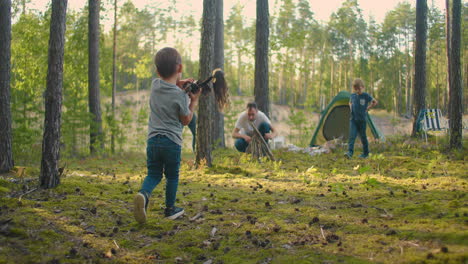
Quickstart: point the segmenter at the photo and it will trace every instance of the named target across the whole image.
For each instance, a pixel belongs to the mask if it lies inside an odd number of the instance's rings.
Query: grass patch
[[[466,228],[468,222],[466,160],[454,157],[430,146],[423,153],[418,146],[420,142],[400,143],[390,140],[385,143],[371,145],[377,154],[368,159],[344,159],[341,148],[332,153],[312,157],[302,154],[276,151],[277,162],[264,161],[257,162],[232,150],[215,151],[213,168],[195,167],[191,153],[183,153],[177,204],[185,208],[187,214],[182,219],[171,221],[163,218],[164,196],[164,183],[156,188],[151,198],[148,223],[139,226],[132,218],[132,198],[139,189],[146,174],[144,153],[124,153],[116,156],[65,160],[67,167],[60,185],[52,190],[38,190],[19,197],[37,186],[38,167],[29,167],[21,181],[12,175],[4,175],[0,180],[0,263],[58,262],[63,263],[101,262],[124,263],[203,263],[209,260],[217,263],[466,263],[468,247]],[[199,213],[203,216],[193,221],[189,219]]]

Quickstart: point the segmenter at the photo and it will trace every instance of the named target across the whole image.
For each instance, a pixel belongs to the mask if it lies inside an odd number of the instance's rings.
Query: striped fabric
[[[437,131],[443,130],[449,128],[447,127],[447,123],[446,121],[442,116],[440,109],[425,109],[424,111],[423,124],[423,129],[426,131],[430,130]]]

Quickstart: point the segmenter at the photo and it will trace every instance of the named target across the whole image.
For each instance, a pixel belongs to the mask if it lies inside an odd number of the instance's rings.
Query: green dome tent
[[[341,90],[321,113],[321,118],[310,142],[310,146],[315,146],[337,138],[341,138],[345,141],[347,141],[349,137],[349,127],[350,113],[349,102],[351,93]],[[367,127],[367,135],[372,136],[376,139],[384,139],[383,135],[376,127],[369,114],[366,115]]]

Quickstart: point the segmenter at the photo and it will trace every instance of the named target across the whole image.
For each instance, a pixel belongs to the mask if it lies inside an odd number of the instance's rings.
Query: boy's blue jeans
[[[363,147],[363,155],[366,156],[369,154],[369,149],[368,142],[366,134],[366,121],[364,120],[357,120],[351,119],[350,122],[350,130],[348,148],[348,153],[353,156],[354,150],[354,145],[357,134],[359,134]]]
[[[242,138],[238,138],[237,140],[236,138],[235,145],[236,149],[241,152],[245,152],[249,144],[246,140]],[[258,128],[258,129],[262,136],[263,136],[267,133],[270,133],[271,129],[271,127],[268,123],[264,122],[263,123],[262,122]]]
[[[149,197],[154,189],[160,182],[162,178],[162,174],[164,173],[166,180],[166,198],[165,202],[167,208],[173,207],[175,203],[178,184],[181,155],[181,146],[175,143],[165,136],[161,135],[157,135],[147,140],[147,164],[148,174],[144,180],[140,192]]]

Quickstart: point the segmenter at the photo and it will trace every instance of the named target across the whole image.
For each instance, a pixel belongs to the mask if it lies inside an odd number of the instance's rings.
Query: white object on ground
[[[269,145],[272,150],[275,149],[283,148],[285,145],[285,137],[283,136],[278,136],[269,141]]]
[[[325,153],[329,153],[330,151],[330,149],[323,147],[318,146],[316,147],[309,147],[303,148],[296,146],[292,144],[289,144],[286,148],[287,151],[294,152],[300,152],[308,154],[311,156],[318,155]]]

